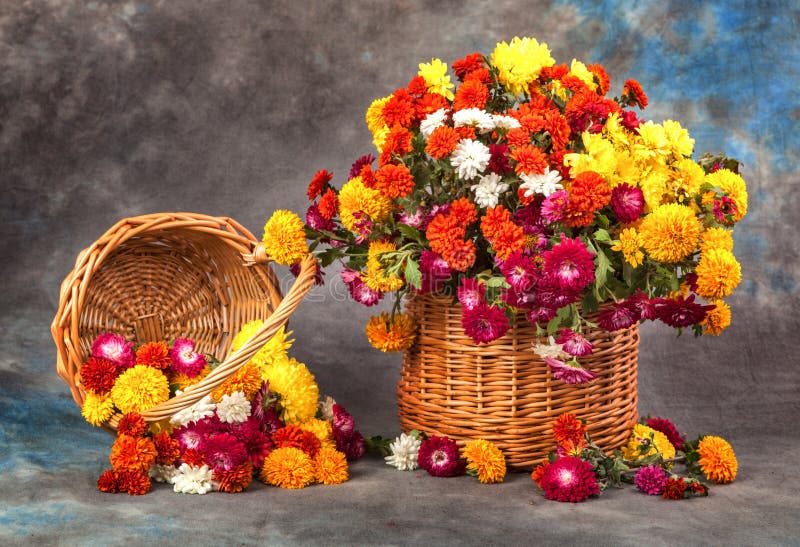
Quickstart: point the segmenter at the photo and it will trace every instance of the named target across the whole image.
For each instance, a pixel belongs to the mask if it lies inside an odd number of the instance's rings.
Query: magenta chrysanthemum
[[[463,310],[469,310],[474,308],[484,302],[484,292],[483,288],[475,278],[462,278],[461,283],[457,290],[457,297],[463,308]]]
[[[541,210],[541,216],[550,223],[560,222],[564,217],[568,202],[568,193],[564,190],[559,190],[546,197],[542,203]]]
[[[566,362],[550,357],[544,357],[544,361],[550,368],[553,378],[568,384],[581,384],[595,379],[597,375],[591,371],[583,368],[575,361]]]
[[[172,368],[176,373],[183,374],[191,378],[196,376],[206,367],[207,363],[206,356],[195,351],[195,342],[189,339],[177,338],[169,353],[172,364]]]
[[[430,438],[423,441],[418,452],[418,462],[419,466],[427,471],[430,475],[440,477],[448,477],[457,476],[463,474],[465,467],[465,462],[459,459],[459,450],[457,445],[454,441],[447,437],[430,436]]]
[[[677,451],[682,451],[684,441],[683,437],[672,422],[666,418],[657,417],[653,418],[648,418],[645,423],[651,428],[664,434]]]
[[[713,305],[704,305],[694,302],[695,295],[693,294],[686,298],[679,296],[676,299],[660,298],[656,300],[656,310],[657,318],[669,326],[675,328],[684,328],[701,322],[705,317],[707,313],[716,307]]]
[[[340,272],[340,276],[347,286],[350,294],[353,299],[362,304],[369,307],[378,303],[384,294],[372,289],[362,280],[358,271],[346,268]]]
[[[625,302],[613,303],[601,310],[598,316],[598,323],[601,328],[608,331],[615,331],[630,327],[639,322],[640,318],[639,314],[635,306]]]
[[[505,279],[511,286],[515,293],[519,294],[523,294],[531,290],[536,283],[537,275],[536,263],[532,257],[527,256],[520,252],[514,252],[505,260],[500,265],[500,269],[503,274]]]
[[[574,356],[584,356],[591,355],[594,348],[593,344],[586,339],[581,333],[577,333],[569,329],[562,329],[556,342],[560,344],[563,344],[562,349],[567,353]]]
[[[564,456],[546,466],[540,484],[545,493],[545,498],[563,502],[580,502],[593,495],[599,495],[600,489],[591,464],[573,456]]]
[[[462,326],[466,335],[470,337],[477,344],[490,342],[503,336],[508,330],[510,326],[509,321],[503,308],[496,306],[490,306],[486,302],[482,302],[475,307],[470,309],[462,308]]]
[[[636,293],[629,297],[626,302],[635,309],[641,319],[646,320],[653,320],[657,318],[655,303],[650,297],[639,289]]]
[[[422,275],[421,280],[421,287],[418,291],[423,294],[433,292],[438,292],[446,281],[450,278],[452,271],[448,264],[441,256],[431,250],[426,250],[421,253],[419,264],[420,270]]]
[[[314,203],[308,209],[306,215],[306,224],[314,230],[320,230],[333,231],[335,228],[333,221],[322,216],[318,204]]]
[[[334,404],[332,408],[333,415],[332,426],[334,432],[339,431],[346,435],[351,435],[355,428],[355,423],[353,418],[342,405]]]
[[[135,363],[135,356],[132,348],[133,342],[125,342],[124,337],[116,335],[110,332],[106,332],[98,336],[93,343],[91,350],[91,355],[95,357],[106,359],[115,363],[118,368],[131,368]]]
[[[649,495],[662,495],[667,479],[667,474],[659,465],[651,465],[639,468],[634,478],[634,483],[637,489]]]
[[[198,450],[203,440],[202,433],[197,430],[194,423],[190,423],[189,425],[183,426],[176,429],[172,432],[172,437],[180,443],[181,451],[189,449]]]
[[[200,451],[206,463],[215,471],[228,471],[244,463],[248,459],[248,455],[245,446],[233,435],[229,433],[220,433],[204,440]]]
[[[595,280],[593,254],[589,252],[585,244],[578,238],[571,239],[562,234],[560,243],[556,244],[552,249],[543,253],[543,273],[553,284],[563,289],[580,291]]]
[[[261,431],[260,423],[254,416],[250,416],[246,421],[227,425],[231,434],[235,436],[244,447],[248,457],[254,468],[261,468],[264,460],[272,450],[273,444],[270,438]]]
[[[638,219],[642,214],[645,203],[643,193],[639,188],[631,186],[626,183],[622,183],[613,188],[610,203],[615,215],[620,222],[625,223],[631,223]]]

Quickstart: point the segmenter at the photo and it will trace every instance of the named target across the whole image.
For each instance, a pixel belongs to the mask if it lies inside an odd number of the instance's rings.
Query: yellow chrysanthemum
[[[677,158],[683,157],[687,158],[691,156],[694,148],[695,140],[691,138],[688,131],[681,126],[679,122],[671,120],[665,120],[662,125],[664,130],[664,134],[669,144],[670,152]]]
[[[371,103],[366,112],[365,119],[370,132],[374,134],[378,131],[387,126],[386,121],[383,116],[383,109],[386,103],[390,101],[393,95],[391,95],[375,100]]]
[[[318,406],[319,390],[314,377],[305,365],[294,358],[287,358],[283,359],[277,359],[262,368],[262,380],[270,382],[270,391],[278,393],[280,397],[279,402],[281,418],[286,424],[298,424],[315,416]]]
[[[275,359],[286,357],[288,351],[295,340],[287,338],[292,335],[292,331],[286,332],[285,327],[282,326],[275,334],[256,354],[251,361],[262,367],[270,363]],[[231,352],[237,351],[248,339],[252,337],[263,324],[262,320],[253,320],[243,325],[240,330],[231,342]]]
[[[690,208],[679,204],[665,204],[658,207],[646,216],[641,223],[639,230],[643,247],[652,258],[660,262],[673,263],[678,262],[687,257],[697,248],[700,236],[701,225]]]
[[[306,240],[303,221],[293,212],[286,210],[276,210],[265,225],[262,239],[267,254],[278,264],[291,265],[301,262],[309,252]]]
[[[125,415],[132,412],[141,413],[169,399],[169,384],[167,378],[160,370],[144,365],[136,365],[122,373],[117,379],[111,391],[112,398],[115,406]]]
[[[747,213],[748,203],[748,196],[745,182],[741,176],[727,169],[720,169],[713,173],[706,175],[705,181],[712,186],[720,189],[728,195],[735,203],[737,210],[733,216],[736,222],[740,221]]]
[[[700,187],[704,180],[705,172],[701,166],[691,159],[686,158],[679,161],[675,164],[676,170],[671,172],[672,176],[672,185],[675,197],[679,201],[684,201],[699,193]]]
[[[613,144],[599,133],[595,134],[587,132],[584,132],[581,137],[585,148],[585,153],[573,153],[565,154],[563,164],[570,167],[570,173],[573,178],[579,174],[586,171],[593,171],[598,173],[609,179],[613,179],[617,166],[617,156]]]
[[[419,68],[418,75],[424,77],[428,92],[441,95],[450,100],[454,100],[454,94],[452,90],[454,87],[447,72],[448,66],[439,59],[435,58],[429,63],[420,63]]]
[[[489,441],[480,439],[468,442],[462,449],[462,456],[467,460],[467,469],[475,472],[477,477],[480,482],[486,484],[503,482],[506,472],[506,464],[505,459],[502,453],[494,444]]]
[[[333,448],[323,446],[317,453],[314,459],[314,475],[317,482],[327,485],[331,485],[340,484],[346,482],[349,478],[348,466],[345,454]]]
[[[508,90],[517,95],[522,95],[528,93],[528,85],[537,79],[542,68],[555,65],[555,61],[550,54],[548,46],[544,43],[539,43],[535,39],[526,37],[521,39],[515,36],[509,44],[504,41],[497,44],[491,56],[491,63],[498,71],[498,79]]]
[[[616,150],[626,150],[630,148],[632,136],[629,130],[622,125],[620,115],[618,112],[611,112],[604,125],[604,132],[608,140],[612,142]]]
[[[314,481],[314,464],[311,458],[300,449],[292,447],[284,447],[273,450],[264,461],[260,474],[261,480],[267,484],[289,489],[299,489],[307,486]]]
[[[700,249],[702,253],[712,249],[718,249],[732,252],[733,250],[734,243],[731,231],[720,227],[712,227],[702,231],[701,238]]]
[[[674,458],[676,453],[674,447],[664,433],[655,430],[646,425],[637,423],[634,427],[629,438],[628,442],[621,450],[623,456],[626,460],[635,461],[655,454],[659,452],[664,460]]]
[[[382,312],[380,315],[371,317],[366,326],[366,335],[372,346],[384,352],[396,352],[405,350],[412,345],[416,336],[416,325],[413,319],[408,315],[401,313],[396,313],[393,318],[386,312]]]
[[[636,130],[640,137],[634,145],[633,150],[635,156],[639,161],[648,162],[663,162],[670,153],[670,143],[665,132],[664,127],[651,121],[647,121],[639,126]]]
[[[330,422],[326,420],[322,420],[315,418],[310,418],[298,424],[299,427],[304,430],[313,433],[320,441],[322,446],[337,447],[334,438],[333,440],[332,426]]]
[[[642,264],[644,256],[641,250],[642,244],[641,238],[635,228],[626,228],[621,231],[619,235],[619,242],[612,247],[612,250],[622,252],[625,259],[631,266],[635,268]]]
[[[182,373],[172,375],[169,379],[170,384],[176,385],[177,389],[184,390],[190,386],[198,383],[208,375],[211,371],[210,366],[206,365],[196,376],[190,377]]]
[[[110,419],[114,411],[114,404],[110,393],[99,395],[90,391],[86,393],[86,397],[81,410],[83,417],[91,424],[95,426],[100,426]]]
[[[584,63],[573,58],[568,75],[576,77],[582,81],[592,90],[596,90],[597,85],[594,81],[594,76],[588,69]]]
[[[729,296],[741,281],[741,267],[733,254],[729,251],[721,249],[710,249],[701,254],[699,262],[695,270],[697,277],[697,294],[708,299],[717,299]]]
[[[708,303],[715,306],[714,309],[707,313],[705,317],[700,324],[704,329],[704,333],[715,336],[719,335],[722,331],[730,325],[731,321],[731,311],[729,306],[722,300],[715,300]]]
[[[224,395],[231,395],[234,391],[242,392],[248,400],[251,400],[259,390],[263,381],[262,380],[260,370],[258,365],[251,361],[241,367],[212,392],[212,396],[215,401],[220,402]]]
[[[698,452],[700,455],[699,464],[701,469],[707,478],[717,483],[730,483],[735,479],[738,468],[738,463],[733,449],[729,443],[720,437],[714,436],[704,436],[698,444]]]
[[[389,242],[374,241],[370,245],[368,251],[366,271],[362,274],[362,280],[370,289],[380,292],[390,292],[395,291],[403,287],[404,281],[398,276],[394,274],[386,275],[384,266],[381,262],[381,253],[391,252],[396,250],[396,246]]]
[[[339,214],[342,224],[351,231],[357,231],[358,223],[367,220],[378,222],[385,220],[389,215],[392,209],[391,201],[379,191],[365,186],[360,177],[355,177],[343,185],[339,194]]]

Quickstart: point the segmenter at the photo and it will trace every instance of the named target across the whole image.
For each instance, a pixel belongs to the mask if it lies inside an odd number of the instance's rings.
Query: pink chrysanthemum
[[[559,190],[546,197],[542,203],[541,210],[541,216],[550,223],[560,222],[563,218],[568,204],[568,193],[564,190]]]
[[[484,289],[475,278],[462,278],[461,283],[457,290],[457,297],[464,311],[473,309],[484,302]]]
[[[358,302],[368,307],[377,304],[381,299],[383,294],[370,288],[361,278],[359,272],[350,268],[346,268],[340,272],[340,276],[347,286],[351,297]]]
[[[567,353],[574,356],[584,356],[591,355],[594,348],[593,344],[590,342],[580,333],[575,332],[570,329],[562,329],[556,341],[556,343],[563,344],[562,349]]]
[[[235,436],[229,433],[221,433],[205,439],[200,450],[206,463],[214,470],[221,470],[228,471],[242,464],[248,460],[248,455],[244,444],[239,441]]]
[[[560,243],[556,244],[552,249],[542,254],[543,260],[543,274],[555,285],[564,289],[580,291],[595,280],[593,254],[589,252],[585,244],[578,238],[571,239],[562,234]]]
[[[465,462],[459,459],[459,450],[456,442],[447,437],[430,436],[430,438],[423,441],[418,452],[418,462],[419,466],[427,471],[430,475],[440,477],[448,477],[457,476],[463,474],[465,467]]]
[[[673,423],[669,419],[658,417],[653,418],[648,418],[645,423],[651,428],[664,434],[677,451],[682,451],[683,447],[684,439]]]
[[[636,307],[625,301],[620,303],[613,303],[601,310],[598,316],[598,323],[601,328],[608,331],[615,331],[630,327],[639,322],[640,317]]]
[[[568,384],[581,384],[595,379],[598,376],[593,372],[583,368],[574,360],[569,362],[565,362],[551,357],[544,357],[544,360],[550,368],[553,378]]]
[[[694,302],[695,295],[693,294],[686,298],[679,296],[675,299],[667,298],[662,298],[656,299],[656,308],[657,318],[669,326],[675,328],[684,328],[701,322],[705,317],[707,313],[716,307],[713,305],[704,305]]]
[[[419,264],[422,275],[420,293],[424,294],[432,292],[438,292],[446,281],[451,277],[452,271],[448,264],[441,256],[431,250],[426,250],[421,253]]]
[[[185,375],[190,378],[197,376],[207,365],[206,356],[195,351],[195,341],[188,339],[178,338],[175,342],[170,350],[169,354],[172,361],[172,368],[174,372]]]
[[[649,495],[661,495],[664,491],[664,487],[667,480],[667,474],[659,465],[651,465],[639,468],[634,478],[634,483],[637,489]]]
[[[334,432],[339,431],[346,435],[352,434],[355,429],[355,423],[353,417],[348,413],[344,407],[338,404],[334,404],[332,408],[333,415],[332,422],[332,428]]]
[[[551,307],[537,306],[526,312],[526,318],[531,324],[542,323],[546,323],[556,317],[557,310]]]
[[[574,456],[564,456],[546,466],[540,483],[547,499],[565,502],[580,502],[594,495],[599,495],[600,489],[591,464]]]
[[[470,309],[462,308],[462,326],[466,335],[471,337],[476,344],[487,343],[502,337],[508,330],[510,326],[509,321],[503,308],[488,305],[486,302],[482,302],[475,307]]]
[[[631,223],[638,219],[642,214],[645,205],[643,193],[638,187],[631,186],[626,183],[622,183],[613,188],[610,203],[615,215],[620,222],[625,223]]]
[[[106,332],[98,336],[93,343],[91,350],[91,355],[95,357],[106,359],[115,363],[116,366],[121,369],[132,367],[135,363],[135,356],[132,348],[133,342],[125,342],[124,337],[116,335],[110,332]]]
[[[738,212],[738,208],[734,200],[727,196],[723,196],[714,200],[713,205],[712,212],[718,223],[729,225],[734,223],[734,220]]]
[[[500,269],[503,274],[505,279],[516,293],[521,294],[525,293],[531,290],[536,283],[537,277],[537,269],[536,264],[533,258],[520,252],[514,252],[509,257],[500,264]]]
[[[198,450],[203,440],[202,433],[197,430],[194,423],[190,423],[189,425],[182,426],[176,429],[172,433],[172,437],[178,441],[182,452],[189,449]]]

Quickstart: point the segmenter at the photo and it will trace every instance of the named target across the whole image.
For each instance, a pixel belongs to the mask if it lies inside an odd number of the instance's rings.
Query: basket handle
[[[142,417],[149,422],[156,422],[170,417],[176,413],[196,403],[223,383],[227,378],[252,359],[289,319],[307,293],[313,288],[317,271],[317,260],[309,253],[302,262],[299,273],[293,284],[274,311],[258,330],[235,352],[201,381],[186,388],[181,394],[142,413]],[[270,261],[261,243],[257,243],[251,254],[242,254],[246,266]],[[115,416],[108,424],[116,427],[119,416]]]

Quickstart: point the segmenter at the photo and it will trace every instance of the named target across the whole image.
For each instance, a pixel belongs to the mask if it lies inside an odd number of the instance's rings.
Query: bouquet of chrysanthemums
[[[94,341],[90,358],[81,365],[80,375],[87,394],[82,413],[92,425],[102,425],[117,411],[122,413],[109,459],[112,467],[102,473],[97,484],[101,491],[137,495],[149,492],[153,480],[172,483],[175,492],[201,494],[211,491],[238,492],[248,488],[254,476],[269,484],[286,488],[301,488],[314,483],[337,484],[348,480],[348,461],[360,458],[365,452],[365,443],[350,414],[328,396],[320,403],[319,389],[308,367],[287,355],[293,342],[282,328],[253,358],[202,399],[163,422],[147,423],[141,414],[200,381],[218,364],[214,357],[197,352],[193,341],[179,338],[170,346],[163,342],[150,342],[137,347],[115,333],[104,333]],[[261,326],[260,320],[246,323],[232,342],[232,352],[242,346]]]
[[[414,339],[414,322],[400,312],[399,300],[408,295],[442,293],[459,298],[464,332],[478,345],[502,337],[520,312],[544,334],[558,335],[552,346],[578,348],[568,358],[591,352],[580,335],[586,314],[600,310],[595,323],[611,332],[646,320],[659,320],[676,329],[692,328],[696,334],[719,334],[730,322],[730,308],[724,301],[741,281],[741,268],[733,254],[732,228],[747,213],[748,195],[736,161],[722,156],[693,158],[694,141],[678,121],[645,121],[636,109],[644,109],[649,101],[639,82],[629,78],[613,97],[611,82],[603,66],[576,61],[557,65],[547,45],[529,37],[499,43],[489,57],[474,52],[452,64],[457,86],[439,58],[419,65],[419,72],[405,86],[371,104],[365,115],[378,153],[357,159],[340,189],[332,186],[332,172],[318,171],[306,191],[311,203],[304,222],[288,211],[279,211],[267,224],[264,241],[294,251],[282,253],[285,263],[297,262],[307,250],[301,238],[303,225],[311,247],[324,266],[341,261],[341,276],[354,300],[371,307],[387,293],[395,293],[395,309],[371,319],[366,330],[372,344],[385,352],[406,349]]]

